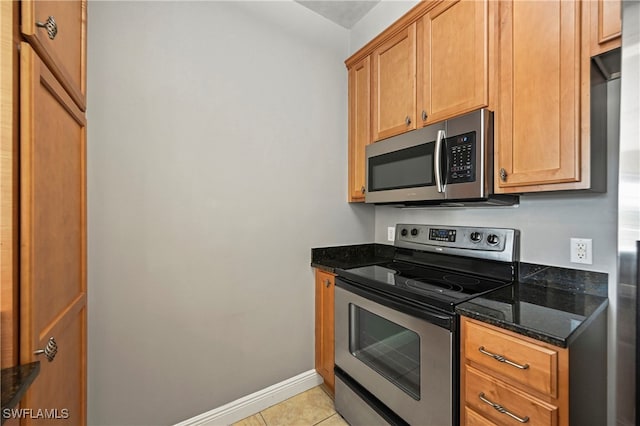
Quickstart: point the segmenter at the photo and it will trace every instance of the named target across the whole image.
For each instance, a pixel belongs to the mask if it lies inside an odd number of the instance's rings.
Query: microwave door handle
[[[441,165],[441,161],[442,143],[445,137],[445,130],[438,130],[435,144],[434,161],[435,178],[436,182],[436,186],[438,193],[444,193],[444,185],[442,177]]]

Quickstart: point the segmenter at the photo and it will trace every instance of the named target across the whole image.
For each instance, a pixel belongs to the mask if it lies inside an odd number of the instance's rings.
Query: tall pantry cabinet
[[[87,340],[86,199],[86,0],[47,2],[36,1],[2,2],[2,297],[2,368],[40,360],[40,373],[21,401],[19,408],[52,410],[58,421],[68,424],[86,424],[86,344]],[[53,419],[24,419],[23,424],[51,423]]]

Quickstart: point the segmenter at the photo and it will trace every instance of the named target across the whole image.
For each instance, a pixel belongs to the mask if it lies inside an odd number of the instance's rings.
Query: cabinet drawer
[[[500,375],[513,380],[529,388],[550,396],[557,398],[558,394],[558,352],[473,323],[466,322],[467,330],[464,345],[465,355],[467,359],[496,372]]]
[[[558,408],[537,399],[484,373],[469,366],[465,366],[465,375],[466,384],[464,397],[467,410],[473,410],[482,417],[476,424],[485,425],[487,419],[500,425],[518,425],[526,422],[527,425],[558,425]]]
[[[491,421],[487,419],[473,410],[469,407],[465,407],[465,426],[493,426],[496,424]]]

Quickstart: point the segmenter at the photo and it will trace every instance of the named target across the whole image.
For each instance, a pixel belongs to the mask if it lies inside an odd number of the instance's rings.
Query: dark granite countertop
[[[590,322],[606,310],[608,303],[607,295],[608,275],[603,273],[563,268],[520,262],[518,266],[518,280],[513,286],[496,291],[456,306],[457,313],[561,347],[566,347],[586,329]],[[387,262],[393,258],[396,251],[394,246],[379,244],[361,244],[355,245],[316,248],[312,249],[311,266],[334,273],[338,269],[346,269]]]
[[[363,244],[317,248],[313,248],[311,254],[311,266],[333,273],[338,269],[346,269],[387,262],[393,258],[395,251],[395,247],[388,245],[372,243],[373,244]]]
[[[3,369],[1,371],[1,406],[2,410],[7,409],[14,408],[18,403],[28,388],[35,379],[39,372],[40,368],[40,361]],[[5,416],[0,416],[3,424],[5,420]]]
[[[608,275],[604,273],[558,268],[541,265],[534,265],[521,263],[519,280],[511,287],[503,288],[461,304],[456,307],[457,313],[557,346],[566,348],[585,330],[592,321],[605,311],[608,305],[606,294]]]

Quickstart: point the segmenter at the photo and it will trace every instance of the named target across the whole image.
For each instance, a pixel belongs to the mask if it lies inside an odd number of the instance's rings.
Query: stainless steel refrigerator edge
[[[638,378],[638,352],[636,344],[639,339],[640,326],[637,314],[638,256],[638,240],[640,240],[640,124],[640,1],[624,1],[622,12],[623,23],[622,42],[620,117],[620,158],[618,176],[618,267],[616,331],[616,363],[617,367],[616,394],[616,424],[621,425],[640,424],[637,408],[640,404],[640,382]]]

